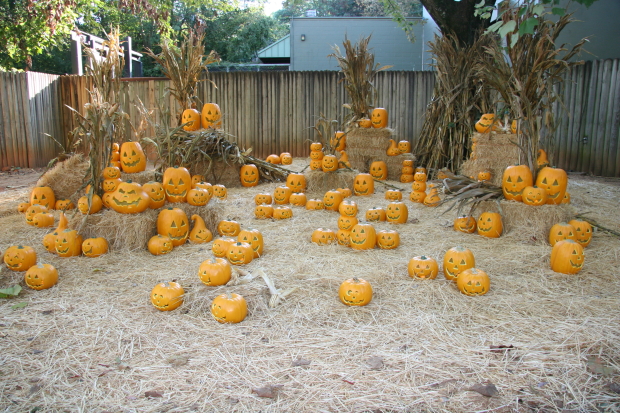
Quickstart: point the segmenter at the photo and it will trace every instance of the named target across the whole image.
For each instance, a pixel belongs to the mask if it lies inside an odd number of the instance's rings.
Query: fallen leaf
[[[118,357],[117,357],[115,361],[115,367],[119,370],[123,370],[128,369],[130,368],[129,364]]]
[[[311,361],[310,360],[306,360],[302,358],[298,358],[292,362],[292,366],[294,367],[310,365],[311,363]]]
[[[474,391],[482,395],[487,397],[491,397],[497,395],[498,391],[495,385],[491,383],[486,383],[488,384],[477,384],[465,390],[470,391]]]
[[[20,285],[19,286],[18,284],[11,287],[4,289],[0,289],[0,298],[11,298],[16,296],[20,293],[22,289]]]
[[[42,386],[38,384],[34,384],[36,385],[31,386],[30,391],[29,389],[30,394],[33,394],[38,392],[42,387]]]
[[[345,379],[342,379],[342,381],[348,384],[353,385],[356,383],[349,381]]]
[[[282,385],[268,385],[263,387],[252,389],[252,393],[256,393],[258,397],[274,398],[277,396],[277,392],[284,386]]]
[[[516,349],[517,348],[512,345],[507,346],[505,345],[490,345],[491,352],[498,353],[504,353],[510,350]]]
[[[166,362],[172,365],[177,367],[185,365],[189,362],[190,358],[187,356],[181,355],[177,355],[171,357],[166,360]]]
[[[384,366],[383,358],[378,356],[373,356],[366,361],[366,363],[370,368],[372,370],[379,370],[383,368]]]
[[[153,390],[149,391],[146,391],[145,393],[145,397],[150,398],[158,398],[163,397],[163,394],[157,391]]]
[[[603,365],[603,361],[600,357],[596,356],[588,356],[586,364],[587,364],[587,369],[592,373],[596,374],[600,374],[606,377],[612,376],[613,372],[613,368]]]
[[[16,304],[12,306],[11,305],[11,309],[15,310],[20,308],[24,308],[28,306],[28,303],[26,302],[21,302]]]

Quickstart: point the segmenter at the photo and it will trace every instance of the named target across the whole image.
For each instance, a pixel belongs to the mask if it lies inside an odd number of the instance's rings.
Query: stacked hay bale
[[[520,149],[514,142],[519,141],[516,134],[479,133],[475,132],[472,138],[473,145],[470,159],[464,162],[461,167],[461,174],[476,179],[478,173],[485,170],[492,173],[490,183],[497,186],[501,186],[503,172],[505,168],[511,165],[519,164],[520,154]]]

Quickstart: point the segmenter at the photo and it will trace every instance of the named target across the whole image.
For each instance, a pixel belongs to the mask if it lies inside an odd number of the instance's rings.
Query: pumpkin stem
[[[423,260],[426,260],[428,258],[424,255],[423,254],[420,258]]]

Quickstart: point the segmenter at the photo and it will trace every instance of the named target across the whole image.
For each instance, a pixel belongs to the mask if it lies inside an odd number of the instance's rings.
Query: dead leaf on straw
[[[496,387],[493,383],[481,384],[480,383],[464,390],[469,391],[474,391],[484,396],[488,397],[492,397],[498,394],[498,391]]]
[[[588,356],[586,364],[589,372],[596,374],[600,374],[606,377],[612,376],[614,369],[611,367],[603,365],[603,360],[597,356]]]
[[[384,366],[384,362],[382,357],[377,356],[373,356],[366,361],[366,363],[370,368],[372,370],[379,370],[383,368]]]
[[[114,363],[116,367],[118,370],[122,370],[129,369],[130,367],[128,363],[119,358],[117,358]]]
[[[158,398],[163,397],[163,394],[155,390],[150,390],[152,391],[146,391],[145,393],[145,397],[150,398]]]
[[[185,365],[189,362],[190,358],[187,356],[181,355],[177,355],[171,357],[166,360],[166,362],[173,366],[177,367]]]
[[[507,346],[505,345],[490,345],[490,348],[491,352],[496,353],[505,353],[510,350],[516,349],[517,348],[512,345]]]
[[[252,393],[256,393],[258,397],[274,398],[277,396],[277,392],[284,387],[282,386],[284,385],[268,385],[263,387],[252,389]]]
[[[292,366],[294,367],[310,365],[312,361],[301,358],[298,358],[292,362]]]

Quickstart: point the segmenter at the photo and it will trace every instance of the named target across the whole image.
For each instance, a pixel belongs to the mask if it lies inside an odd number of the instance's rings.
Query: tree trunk
[[[489,24],[489,20],[474,16],[475,6],[480,0],[462,0],[458,1],[452,0],[421,0],[421,2],[430,14],[444,35],[453,33],[459,41],[462,46],[471,45],[475,42],[482,29],[486,29]],[[485,0],[485,5],[492,6],[495,4],[495,0]]]

